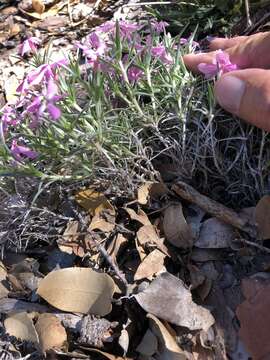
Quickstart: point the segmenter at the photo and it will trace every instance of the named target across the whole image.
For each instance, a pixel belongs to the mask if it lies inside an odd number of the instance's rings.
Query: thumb
[[[247,69],[230,72],[224,75],[215,83],[215,95],[217,100],[221,107],[254,125],[267,131],[270,131],[270,70],[256,69]]]

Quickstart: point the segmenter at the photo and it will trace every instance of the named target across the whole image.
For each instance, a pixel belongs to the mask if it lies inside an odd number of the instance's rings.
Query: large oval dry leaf
[[[164,263],[164,259],[167,256],[160,251],[161,250],[155,249],[147,256],[146,256],[137,269],[136,274],[135,272],[134,279],[135,281],[140,280],[146,278],[150,278],[155,274],[162,270]]]
[[[200,231],[198,240],[195,242],[195,246],[201,248],[226,248],[230,246],[235,237],[235,232],[233,227],[229,225],[222,222],[216,218],[210,218],[203,222]]]
[[[88,268],[66,268],[49,273],[40,283],[38,288],[37,293],[49,303],[60,310],[88,314],[88,313],[103,316],[109,313],[112,307],[111,302],[112,296],[115,290],[115,285],[111,277],[103,273],[98,273]]]
[[[150,328],[155,336],[157,337],[159,344],[159,349],[160,353],[159,355],[159,359],[174,360],[185,360],[187,359],[183,352],[183,351],[178,345],[173,337],[160,320],[153,315],[149,314],[146,316],[149,318],[149,322]]]
[[[163,227],[166,239],[169,242],[175,246],[181,248],[189,248],[193,246],[193,236],[192,231],[190,227],[187,223],[183,214],[182,208],[182,204],[174,204],[167,207],[164,213]]]
[[[37,323],[36,321],[35,327],[39,337],[41,352],[45,352],[51,349],[62,349],[66,345],[67,339],[67,335],[65,329],[62,325],[61,322],[55,315],[46,313],[47,314],[41,314],[38,318]]]
[[[213,325],[215,320],[209,311],[193,302],[191,292],[187,289],[182,280],[166,272],[158,276],[149,286],[146,290],[135,295],[135,298],[144,310],[156,316],[173,324],[186,327],[192,330],[204,329],[206,332],[210,326]]]
[[[262,240],[270,239],[270,196],[268,195],[264,195],[260,200],[256,206],[255,211],[255,220],[257,224],[259,232],[259,235]]]
[[[26,312],[20,312],[18,313],[14,313],[5,319],[4,324],[6,331],[9,335],[14,336],[18,339],[32,342],[38,344],[39,340],[38,341],[38,336],[32,321],[31,319]]]

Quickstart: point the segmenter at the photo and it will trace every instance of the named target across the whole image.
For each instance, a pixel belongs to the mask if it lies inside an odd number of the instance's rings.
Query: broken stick
[[[176,184],[172,186],[172,190],[178,195],[184,199],[188,201],[197,205],[205,211],[223,222],[228,224],[248,234],[252,237],[256,237],[257,231],[255,224],[250,223],[249,220],[241,216],[231,209],[211,199],[206,196],[201,194],[191,186],[183,182],[179,181]]]

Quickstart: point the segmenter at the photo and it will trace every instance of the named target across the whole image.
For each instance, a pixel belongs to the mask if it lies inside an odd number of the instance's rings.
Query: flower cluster
[[[58,120],[61,115],[61,111],[57,104],[58,101],[62,99],[63,95],[58,95],[57,76],[58,78],[57,70],[68,63],[66,59],[62,59],[50,64],[44,64],[31,71],[17,88],[18,98],[17,102],[10,104],[6,104],[1,110],[2,115],[0,119],[0,122],[3,134],[7,134],[8,130],[16,128],[16,126],[23,122],[28,121],[29,128],[33,130],[37,128],[41,123],[43,118],[49,117],[52,120]],[[21,161],[25,158],[32,159],[36,158],[37,152],[30,149],[25,143],[24,139],[20,138],[18,143],[18,139],[12,139],[11,142],[10,151],[14,159]]]
[[[230,59],[228,54],[221,50],[216,51],[216,56],[212,63],[213,64],[204,63],[200,63],[198,66],[198,70],[205,75],[206,78],[209,79],[214,78],[217,74],[221,75],[228,72],[232,71],[237,70],[237,65],[231,63]]]

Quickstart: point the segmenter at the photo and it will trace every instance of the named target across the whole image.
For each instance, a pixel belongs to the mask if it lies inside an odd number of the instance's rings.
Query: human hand
[[[256,34],[249,36],[242,36],[229,39],[223,38],[215,38],[210,43],[210,53],[190,54],[184,56],[184,61],[187,67],[195,73],[199,73],[198,66],[201,63],[211,63],[216,55],[216,50],[222,49],[229,55],[232,63],[237,65],[239,69],[225,74],[216,82],[214,90],[217,101],[224,109],[236,115],[250,123],[267,131],[270,131],[270,69],[270,52],[270,32]]]

